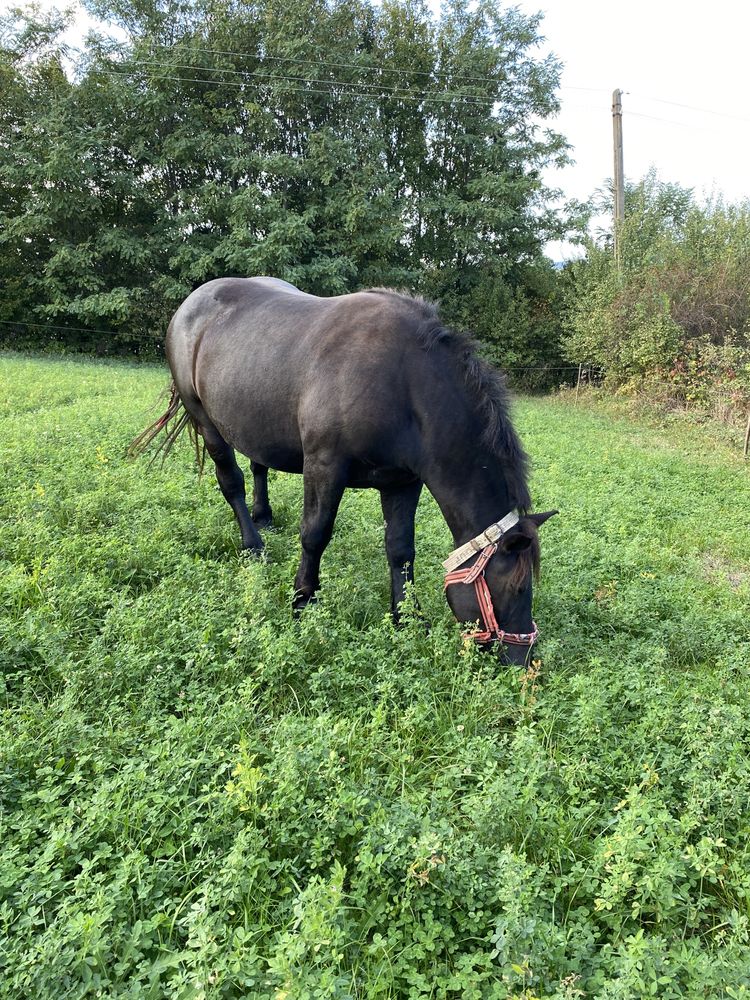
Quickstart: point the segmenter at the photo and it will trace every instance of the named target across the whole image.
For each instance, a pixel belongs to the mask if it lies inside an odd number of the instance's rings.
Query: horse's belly
[[[411,484],[418,481],[418,477],[409,470],[388,466],[367,467],[361,463],[353,462],[350,470],[347,485],[351,488],[366,488],[391,489]]]
[[[291,473],[303,473],[303,461],[301,453],[281,447],[256,446],[239,450],[253,461],[272,469],[282,472]]]
[[[290,408],[279,405],[279,397],[254,387],[249,391],[228,392],[224,395],[209,391],[202,403],[208,417],[225,440],[238,452],[254,461],[282,472],[302,472],[303,458],[302,444],[296,419]]]
[[[277,437],[263,434],[251,427],[245,432],[233,433],[229,428],[223,429],[219,426],[219,430],[228,442],[239,452],[254,461],[281,472],[299,473],[303,472],[303,454],[301,445],[298,441],[282,440]]]

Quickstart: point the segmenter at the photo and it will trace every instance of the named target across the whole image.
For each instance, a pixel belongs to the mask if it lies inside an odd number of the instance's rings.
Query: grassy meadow
[[[750,472],[742,460],[700,431],[669,423],[648,426],[556,398],[518,401],[515,421],[534,462],[532,490],[537,508],[562,511],[542,529],[543,573],[535,598],[540,661],[525,670],[501,667],[462,642],[442,594],[441,560],[451,549],[450,535],[429,495],[417,514],[417,567],[419,601],[434,627],[427,635],[414,620],[398,631],[391,626],[378,494],[347,492],[324,563],[322,601],[295,624],[289,615],[302,488],[300,477],[271,474],[275,524],[263,562],[239,557],[237,528],[209,470],[199,480],[187,438],[162,468],[124,459],[127,442],[157,414],[156,397],[168,378],[161,367],[26,358],[0,354],[0,533],[0,998],[58,1000],[82,997],[293,1000],[336,998],[737,998],[750,996]]]

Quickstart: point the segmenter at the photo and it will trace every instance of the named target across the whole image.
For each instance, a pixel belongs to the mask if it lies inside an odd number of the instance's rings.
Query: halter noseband
[[[514,633],[501,629],[496,620],[490,591],[485,578],[485,568],[497,550],[499,539],[521,519],[515,510],[500,521],[491,525],[483,532],[453,552],[443,564],[448,571],[445,578],[444,588],[457,583],[473,584],[484,628],[472,632],[464,633],[464,637],[480,642],[495,641],[508,644],[532,646],[539,636],[536,624],[532,621],[533,632],[527,633]],[[481,553],[474,565],[460,570],[456,568],[477,552]]]

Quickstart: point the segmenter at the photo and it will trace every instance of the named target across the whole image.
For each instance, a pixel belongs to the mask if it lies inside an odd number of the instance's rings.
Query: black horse
[[[481,627],[471,635],[480,642],[505,646],[511,661],[523,663],[537,634],[531,615],[533,570],[538,569],[539,547],[537,529],[551,514],[530,514],[526,457],[511,423],[503,377],[479,359],[469,338],[445,328],[431,303],[383,288],[328,298],[312,296],[279,279],[261,277],[217,279],[195,290],[178,309],[169,326],[165,350],[174,381],[168,411],[133,443],[135,452],[142,450],[165,428],[162,449],[168,450],[184,426],[201,436],[215,465],[219,485],[239,524],[244,549],[259,551],[264,546],[258,530],[272,522],[267,486],[268,468],[304,474],[304,507],[301,525],[302,556],[295,580],[294,610],[301,610],[318,591],[320,561],[331,535],[344,488],[378,488],[386,526],[385,545],[391,576],[391,612],[397,621],[407,581],[413,581],[415,512],[422,487],[425,483],[442,511],[458,549],[447,562],[446,599],[459,622],[478,621]],[[254,484],[252,515],[246,506],[244,478],[235,458],[235,449],[250,458]]]

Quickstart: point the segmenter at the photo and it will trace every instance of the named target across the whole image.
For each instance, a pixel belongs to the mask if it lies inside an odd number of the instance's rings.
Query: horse
[[[258,554],[264,547],[259,530],[273,523],[267,483],[269,469],[303,475],[302,553],[294,583],[293,612],[297,614],[316,597],[322,555],[331,538],[339,505],[346,487],[378,489],[385,523],[385,549],[390,572],[392,617],[397,624],[407,585],[414,581],[415,515],[423,484],[434,497],[453,536],[455,550],[445,561],[445,594],[457,621],[480,623],[469,635],[483,647],[499,649],[509,663],[524,664],[538,633],[532,618],[532,580],[539,568],[538,528],[557,511],[531,513],[526,455],[511,422],[504,377],[480,358],[472,338],[443,325],[435,306],[421,298],[381,287],[325,298],[306,293],[286,281],[269,277],[227,277],[210,281],[193,291],[178,308],[168,327],[165,348],[172,379],[170,403],[165,413],[133,441],[131,452],[142,452],[161,434],[158,451],[166,455],[185,426],[213,460],[218,483],[238,522],[243,548]],[[253,509],[247,508],[244,477],[236,459],[236,451],[250,459],[253,481]]]

